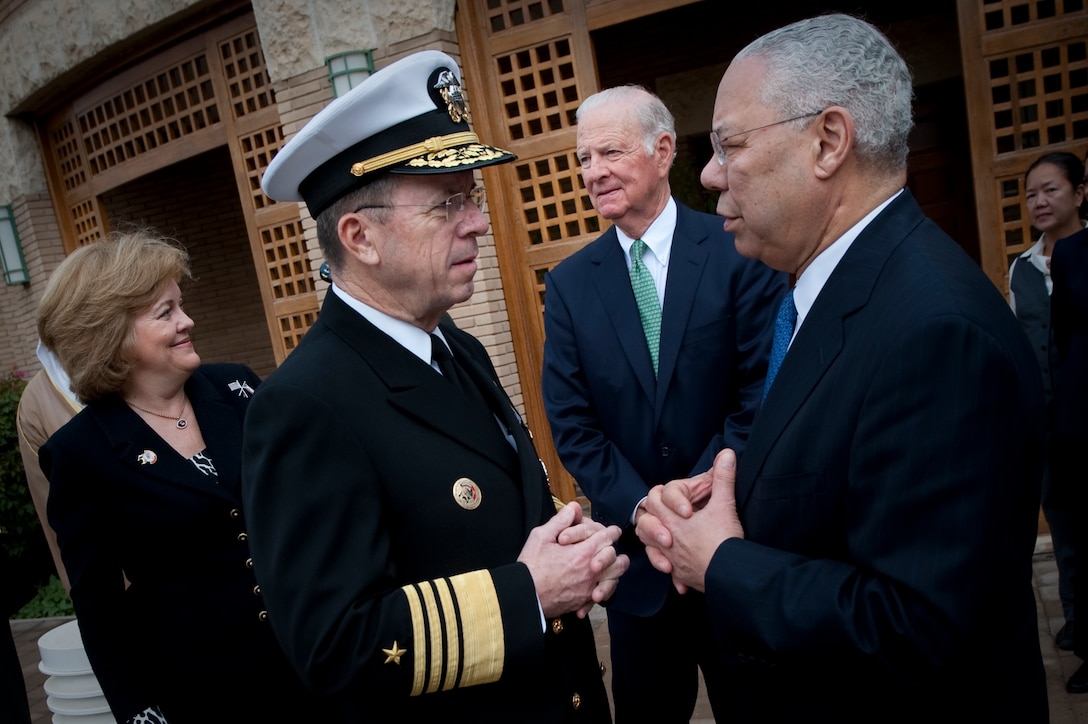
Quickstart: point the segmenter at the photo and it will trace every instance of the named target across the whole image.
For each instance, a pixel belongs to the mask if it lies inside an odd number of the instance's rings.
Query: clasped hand
[[[628,556],[617,554],[614,545],[622,531],[616,526],[607,527],[584,517],[579,503],[570,502],[551,519],[531,532],[517,560],[528,566],[544,615],[550,618],[574,611],[583,619],[595,604],[608,599],[614,593],[619,577],[629,568]]]
[[[717,455],[711,470],[691,478],[676,480],[652,488],[644,504],[646,512],[638,516],[636,533],[645,546],[650,562],[656,569],[671,575],[676,589],[683,594],[690,588],[705,592],[705,573],[715,552],[725,539],[745,536],[737,514],[735,495],[736,457],[734,451],[726,448]]]

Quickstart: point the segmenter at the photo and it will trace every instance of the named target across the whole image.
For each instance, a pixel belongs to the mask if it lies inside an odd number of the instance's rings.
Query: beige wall
[[[453,33],[456,0],[278,0],[254,0],[253,6],[271,78],[276,82],[299,76],[315,68],[323,68],[326,57],[350,50],[383,49],[438,31]]]
[[[117,62],[122,49],[133,45],[133,37],[145,34],[169,18],[190,12],[202,11],[214,4],[206,0],[142,0],[137,6],[130,2],[128,13],[120,12],[116,3],[75,0],[26,0],[7,4],[12,8],[0,24],[0,67],[5,68],[4,81],[0,86],[0,109],[5,117],[0,119],[0,167],[8,170],[0,189],[0,202],[6,203],[18,196],[45,191],[46,185],[32,130],[24,121],[8,119],[7,114],[25,111],[28,107],[47,104],[68,92],[71,86],[78,83],[81,72],[100,64]]]

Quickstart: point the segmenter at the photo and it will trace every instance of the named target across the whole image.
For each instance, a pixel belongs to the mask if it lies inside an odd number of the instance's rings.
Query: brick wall
[[[63,260],[65,254],[51,203],[46,194],[21,197],[11,203],[27,267],[33,280],[32,284],[9,286],[0,283],[0,352],[0,375],[12,370],[24,370],[29,374],[41,368],[34,354],[37,342],[36,321],[37,307],[49,273]]]
[[[189,251],[195,281],[183,290],[187,312],[194,320],[194,343],[204,362],[229,361],[246,363],[264,378],[276,367],[245,223],[228,151],[223,147],[162,169],[102,195],[112,229],[123,229],[126,225],[149,226],[182,242]]]

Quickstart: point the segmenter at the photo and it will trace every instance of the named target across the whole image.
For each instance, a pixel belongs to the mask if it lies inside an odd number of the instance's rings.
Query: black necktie
[[[431,332],[432,357],[437,364],[443,376],[464,393],[468,392],[470,388],[466,386],[466,380],[462,377],[462,373],[451,352],[442,339],[435,334]]]
[[[432,358],[438,365],[443,376],[458,389],[468,397],[484,405],[484,409],[491,412],[503,433],[511,444],[516,448],[516,443],[510,433],[496,401],[491,397],[485,394],[473,381],[469,375],[456,360],[444,341],[435,334],[431,332]]]

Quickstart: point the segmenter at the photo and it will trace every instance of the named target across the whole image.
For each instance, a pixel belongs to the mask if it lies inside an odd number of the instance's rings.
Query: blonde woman
[[[251,369],[237,364],[202,364],[191,337],[193,322],[184,310],[180,284],[190,278],[187,253],[180,245],[145,232],[111,237],[75,251],[54,271],[40,306],[38,322],[41,341],[56,352],[86,408],[54,434],[40,450],[40,465],[50,481],[48,517],[57,534],[87,655],[114,714],[120,722],[303,721],[313,717],[312,702],[281,653],[268,624],[252,568],[240,492],[240,452],[243,414],[259,379]]]

